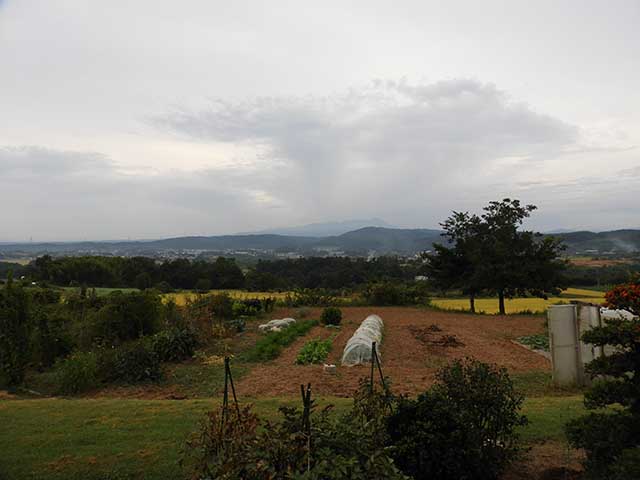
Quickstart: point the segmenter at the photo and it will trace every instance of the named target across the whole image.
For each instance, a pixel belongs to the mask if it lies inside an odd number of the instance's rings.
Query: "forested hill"
[[[86,254],[149,255],[169,251],[212,251],[232,253],[247,250],[267,252],[294,252],[304,255],[316,255],[328,252],[350,255],[385,254],[395,254],[408,255],[430,249],[433,243],[443,241],[440,230],[430,229],[405,229],[378,227],[367,227],[334,236],[314,237],[262,234],[182,237],[145,241],[94,242],[26,243],[0,244],[0,254],[6,255],[12,252],[21,252],[33,255],[48,253],[59,254]],[[569,254],[580,253],[586,254],[623,253],[640,252],[640,230],[618,230],[598,233],[585,231],[554,234],[564,240],[567,245]]]

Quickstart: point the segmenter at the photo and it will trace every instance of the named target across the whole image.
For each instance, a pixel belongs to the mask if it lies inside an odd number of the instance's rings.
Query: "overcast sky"
[[[540,206],[529,225],[540,230],[640,228],[640,1],[590,1],[357,1],[287,2],[120,0],[0,0],[0,241],[139,238],[229,233],[316,222],[378,217],[400,227],[435,227],[453,210],[478,210],[488,201],[508,196]]]

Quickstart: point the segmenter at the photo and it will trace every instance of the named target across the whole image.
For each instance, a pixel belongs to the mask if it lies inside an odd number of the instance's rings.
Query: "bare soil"
[[[529,451],[524,454],[522,459],[512,465],[502,477],[502,480],[577,480],[583,478],[583,470],[581,464],[584,456],[583,452],[569,448],[566,443],[547,441],[547,442],[533,445]]]
[[[368,376],[369,366],[341,367],[340,360],[345,344],[366,316],[373,313],[380,315],[385,325],[381,354],[384,374],[391,378],[394,392],[404,394],[416,394],[424,390],[433,383],[436,371],[449,361],[460,358],[473,357],[484,362],[494,363],[507,368],[512,373],[550,370],[550,362],[540,355],[522,348],[512,342],[515,338],[542,332],[544,319],[538,316],[487,316],[442,312],[426,309],[401,307],[344,307],[342,326],[333,342],[333,348],[327,362],[338,366],[336,375],[325,373],[321,365],[295,365],[295,358],[306,341],[315,338],[329,338],[336,330],[317,327],[285,349],[278,358],[268,363],[256,365],[237,385],[239,394],[250,397],[292,395],[299,394],[300,384],[311,382],[316,395],[326,395],[350,397],[357,387],[360,378]],[[422,340],[416,332],[435,324],[440,328],[439,336],[453,335],[462,345],[456,346],[432,345]],[[274,318],[287,315],[295,315],[293,311],[281,310],[274,313]],[[319,318],[321,309],[311,309],[312,318]]]

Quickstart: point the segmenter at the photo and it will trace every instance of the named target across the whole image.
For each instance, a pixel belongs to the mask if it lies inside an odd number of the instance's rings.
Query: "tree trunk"
[[[502,315],[506,314],[505,309],[505,302],[504,291],[500,290],[499,293],[499,313]]]
[[[475,313],[476,312],[475,307],[475,293],[471,293],[469,298],[470,304],[470,309],[471,313]]]

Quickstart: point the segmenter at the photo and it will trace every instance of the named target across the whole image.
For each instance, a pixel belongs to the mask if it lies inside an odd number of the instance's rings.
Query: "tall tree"
[[[524,221],[536,207],[532,205],[522,206],[518,200],[506,199],[490,202],[481,216],[464,212],[454,212],[442,225],[451,246],[437,245],[436,254],[428,256],[430,272],[435,283],[445,288],[457,288],[470,295],[470,302],[473,311],[475,296],[484,290],[498,297],[500,314],[505,314],[505,298],[529,295],[545,298],[550,294],[558,293],[564,285],[563,271],[567,263],[559,256],[564,248],[560,240],[520,229]]]
[[[447,238],[449,246],[434,243],[435,254],[423,254],[423,258],[427,260],[426,272],[432,284],[443,291],[458,289],[469,296],[471,312],[475,312],[475,298],[483,289],[477,278],[475,264],[480,246],[481,219],[475,215],[454,211],[452,215],[440,225],[445,229],[443,235]]]

